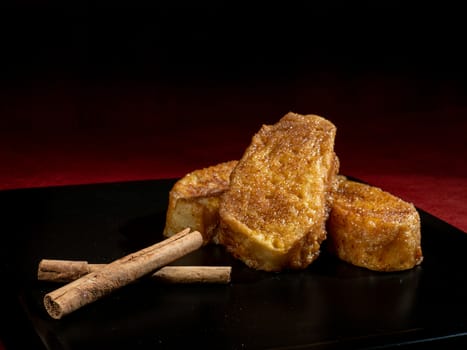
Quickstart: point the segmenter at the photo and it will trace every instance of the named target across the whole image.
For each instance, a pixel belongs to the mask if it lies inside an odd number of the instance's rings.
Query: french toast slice
[[[329,121],[319,116],[288,113],[273,125],[263,125],[255,135],[230,176],[230,188],[221,195],[219,210],[220,222],[218,240],[234,256],[253,268],[268,271],[278,271],[289,268],[294,269],[305,268],[318,257],[321,243],[326,237],[325,223],[329,213],[332,185],[339,168],[334,149],[336,127]]]
[[[193,230],[199,231],[203,236],[204,244],[213,241],[216,243],[215,230],[219,221],[218,212],[220,196],[229,186],[229,176],[238,161],[230,161],[221,163],[201,169],[195,170],[187,174],[176,182],[169,193],[169,199],[165,225],[163,235],[169,237],[182,230],[189,227]]]
[[[415,206],[379,188],[350,180],[339,174],[337,189],[333,196],[333,203],[327,224],[328,236],[327,247],[340,259],[354,265],[376,271],[398,271],[410,269],[421,263],[422,259],[420,218]]]

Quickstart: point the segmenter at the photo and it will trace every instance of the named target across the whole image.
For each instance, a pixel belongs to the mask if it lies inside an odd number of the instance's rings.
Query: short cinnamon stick
[[[97,271],[89,273],[68,284],[45,295],[44,300],[44,305],[46,310],[52,318],[59,319],[68,314],[86,305],[95,301],[119,288],[129,284],[149,273],[201,247],[203,243],[202,235],[197,231],[190,232],[188,228],[161,242],[116,260]]]
[[[231,266],[167,266],[155,272],[152,276],[158,280],[168,283],[229,283],[231,279]]]
[[[86,261],[68,260],[42,259],[39,264],[37,274],[38,280],[53,282],[64,282],[68,283],[88,274],[99,270],[107,264],[90,264]]]
[[[164,266],[151,275],[154,279],[168,283],[229,283],[231,279],[231,266]],[[44,259],[40,261],[38,269],[38,279],[43,281],[58,282],[70,282],[79,278],[89,273],[102,269],[107,264],[90,264],[86,261],[58,260],[48,259]]]

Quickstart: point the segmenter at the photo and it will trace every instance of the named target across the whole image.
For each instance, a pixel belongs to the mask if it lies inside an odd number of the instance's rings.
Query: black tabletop
[[[392,348],[424,348],[429,341],[439,346],[456,347],[467,343],[467,281],[464,274],[466,265],[463,255],[467,245],[467,236],[455,228],[420,210],[422,222],[422,246],[425,259],[420,266],[404,272],[386,273],[373,272],[346,264],[327,254],[324,245],[322,255],[305,270],[270,273],[252,270],[233,258],[220,246],[208,245],[175,262],[181,265],[229,265],[233,266],[232,283],[225,285],[194,284],[190,285],[164,285],[144,278],[76,311],[60,320],[54,320],[46,313],[42,303],[43,295],[59,286],[53,283],[36,281],[38,262],[43,258],[76,259],[97,263],[106,263],[161,240],[169,191],[175,180],[159,180],[5,191],[0,192],[2,252],[2,314],[2,337],[8,350],[25,346],[52,349],[131,348],[138,349],[202,347],[229,349],[279,349]]]

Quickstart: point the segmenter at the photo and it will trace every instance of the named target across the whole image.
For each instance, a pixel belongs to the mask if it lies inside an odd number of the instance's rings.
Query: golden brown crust
[[[327,225],[328,231],[328,246],[339,258],[354,265],[377,271],[396,271],[409,269],[421,263],[422,259],[420,223],[419,215],[413,204],[408,203],[397,197],[376,187],[348,180],[344,176],[339,176],[338,187],[334,194],[334,201]]]
[[[187,227],[202,233],[204,242],[207,243],[215,239],[215,231],[219,221],[218,217],[219,197],[229,186],[229,176],[238,161],[229,161],[205,168],[196,170],[187,174],[182,178],[176,182],[169,193],[169,202],[166,217],[166,224],[163,232],[164,236],[169,237]]]
[[[210,196],[224,191],[229,185],[229,178],[231,173],[238,161],[232,161],[224,162],[204,168],[195,170],[187,174],[174,184],[171,192],[178,198],[188,198]]]
[[[220,207],[220,226],[219,241],[235,256],[253,268],[271,271],[277,271],[287,268],[305,268],[319,255],[319,248],[326,235],[325,223],[329,210],[330,191],[338,168],[338,162],[333,149],[336,127],[329,121],[319,116],[288,113],[275,125],[265,125],[253,136],[252,141],[232,173],[230,188],[221,196]]]

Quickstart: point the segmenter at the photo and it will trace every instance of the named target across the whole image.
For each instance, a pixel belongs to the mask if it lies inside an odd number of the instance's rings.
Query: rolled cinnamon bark
[[[86,261],[66,260],[42,259],[39,264],[37,275],[38,280],[53,282],[71,282],[91,272],[97,271],[107,264],[90,264]]]
[[[203,243],[202,235],[197,231],[190,232],[188,228],[163,241],[114,261],[97,271],[89,273],[66,285],[45,295],[44,300],[45,309],[52,318],[59,319],[68,314],[124,286],[129,284],[147,274],[201,247]]]
[[[151,275],[157,280],[169,283],[229,283],[231,279],[231,266],[164,266]],[[79,278],[89,273],[102,269],[107,264],[90,264],[86,261],[58,260],[44,259],[40,261],[38,269],[38,280],[53,282],[70,282]]]
[[[229,283],[231,279],[231,266],[167,266],[155,272],[152,276],[158,280],[168,283]]]

